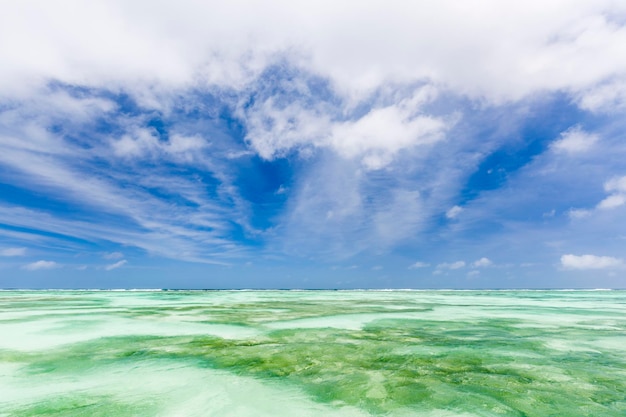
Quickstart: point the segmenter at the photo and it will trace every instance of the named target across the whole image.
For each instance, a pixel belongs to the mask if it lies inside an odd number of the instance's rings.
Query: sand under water
[[[0,416],[22,417],[31,416],[222,416],[329,416],[560,416],[626,416],[626,291],[212,291],[208,292],[4,291],[0,293]]]

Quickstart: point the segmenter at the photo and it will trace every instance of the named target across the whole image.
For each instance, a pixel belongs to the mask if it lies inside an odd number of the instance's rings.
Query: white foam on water
[[[212,336],[228,339],[244,339],[258,336],[261,332],[253,328],[235,325],[173,321],[153,319],[132,319],[103,315],[95,315],[75,316],[70,313],[63,317],[54,316],[40,319],[36,321],[1,323],[2,333],[0,340],[0,349],[7,349],[25,351],[35,351],[55,348],[63,345],[87,341],[105,337],[128,336]]]
[[[548,348],[564,352],[580,352],[603,353],[613,351],[617,353],[626,351],[626,336],[616,336],[614,337],[604,337],[600,339],[594,340],[559,339],[545,340],[544,345]]]
[[[156,403],[159,409],[155,415],[165,417],[272,417],[291,416],[314,417],[318,416],[339,417],[364,417],[370,415],[354,407],[333,407],[313,401],[298,389],[260,381],[252,378],[233,375],[226,372],[199,368],[173,363],[168,364],[145,362],[136,365],[129,369],[118,366],[89,370],[60,378],[43,375],[33,379],[20,376],[15,369],[8,370],[14,374],[0,377],[0,392],[4,393],[0,401],[0,408],[8,410],[62,398],[66,396],[105,397],[121,404],[128,404],[141,406],[143,402],[150,404]]]
[[[268,328],[273,329],[299,329],[322,328],[333,328],[349,330],[360,330],[366,325],[374,321],[384,319],[417,319],[422,318],[422,313],[389,313],[382,312],[378,313],[348,314],[325,316],[311,318],[277,321],[263,324]]]

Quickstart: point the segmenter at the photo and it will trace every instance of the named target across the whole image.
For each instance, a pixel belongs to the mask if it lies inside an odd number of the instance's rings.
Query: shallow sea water
[[[218,416],[222,417],[255,416],[423,416],[427,417],[514,416],[626,416],[626,291],[154,291],[150,292],[64,291],[1,291],[0,296],[0,417],[53,416]]]

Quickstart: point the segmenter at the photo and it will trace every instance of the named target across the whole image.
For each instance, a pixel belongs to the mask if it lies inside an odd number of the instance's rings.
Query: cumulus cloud
[[[375,170],[387,166],[400,151],[414,147],[432,144],[443,139],[446,130],[455,123],[455,117],[443,118],[420,113],[420,106],[432,100],[436,96],[429,85],[416,89],[412,95],[393,104],[384,106],[373,106],[369,111],[356,116],[344,115],[343,111],[318,97],[303,96],[271,97],[253,106],[240,110],[242,118],[248,127],[246,139],[249,143],[263,158],[268,159],[283,155],[290,150],[311,147],[331,149],[346,158],[355,158],[361,161],[365,168]],[[309,101],[316,97],[317,104],[305,108],[301,102]],[[290,100],[289,104],[285,104],[283,100]]]
[[[597,206],[598,209],[613,209],[621,206],[626,203],[626,175],[621,177],[615,177],[611,179],[604,184],[604,189],[611,194],[600,202]]]
[[[607,197],[598,203],[597,208],[602,209],[611,209],[622,206],[626,203],[626,195],[622,194],[614,194]]]
[[[626,176],[622,176],[620,177],[615,177],[606,182],[604,186],[605,191],[609,192],[622,193],[626,193]]]
[[[475,267],[487,267],[493,265],[493,262],[489,259],[485,257],[483,257],[473,263],[472,265]]]
[[[128,262],[125,260],[121,260],[117,262],[106,266],[105,265],[105,270],[108,271],[110,271],[121,267],[125,265]]]
[[[592,209],[570,209],[568,214],[571,219],[580,219],[588,217],[600,210],[610,210],[626,205],[626,176],[616,176],[605,182],[604,189],[609,195],[603,199]]]
[[[558,140],[551,145],[553,149],[558,152],[563,152],[571,154],[580,153],[590,150],[596,143],[599,139],[598,135],[586,132],[579,126],[575,126],[562,133],[559,140]]]
[[[416,262],[408,267],[410,269],[412,269],[425,268],[430,266],[430,264],[425,262],[419,261]]]
[[[0,256],[8,257],[23,256],[26,254],[26,250],[28,250],[24,247],[17,247],[13,248],[8,248],[0,249]]]
[[[623,111],[626,107],[626,78],[622,77],[617,77],[606,82],[601,82],[589,89],[580,93],[578,99],[579,105],[581,108],[595,112],[600,112],[613,113]]]
[[[566,269],[582,270],[595,269],[606,269],[620,267],[624,264],[622,259],[606,256],[589,255],[589,254],[579,256],[571,254],[567,254],[562,256],[561,257],[561,265]]]
[[[23,266],[23,270],[24,269],[31,271],[50,269],[57,267],[58,265],[57,263],[53,261],[40,260]]]
[[[570,209],[568,212],[568,216],[572,219],[582,219],[588,217],[592,214],[592,210],[582,209]]]
[[[441,263],[437,265],[437,269],[447,269],[454,270],[463,268],[467,264],[463,261],[455,261],[457,262],[447,263]]]
[[[393,155],[402,149],[419,144],[428,144],[436,141],[443,137],[442,132],[446,125],[441,119],[425,116],[419,116],[412,118],[405,118],[396,108],[386,108],[382,109],[375,109],[357,121],[341,123],[333,127],[329,140],[333,147],[337,149],[339,153],[349,157],[363,154],[363,162],[366,167],[372,169],[378,169],[387,165]]]

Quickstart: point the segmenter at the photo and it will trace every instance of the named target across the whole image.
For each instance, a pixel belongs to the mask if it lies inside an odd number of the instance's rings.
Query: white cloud
[[[121,260],[117,262],[106,266],[105,265],[105,270],[108,271],[116,269],[121,267],[125,265],[128,262],[125,260]]]
[[[463,210],[463,208],[457,205],[455,205],[446,212],[446,217],[449,219],[453,219],[457,217]]]
[[[329,139],[331,146],[336,149],[339,153],[348,157],[362,156],[364,165],[370,169],[379,169],[387,165],[392,157],[401,150],[412,146],[430,144],[442,139],[446,124],[443,120],[426,116],[411,116],[408,111],[394,106],[378,109],[374,109],[358,120],[354,121],[339,123],[332,126]]]
[[[238,248],[228,244],[229,242],[215,237],[209,234],[187,229],[184,222],[175,224],[176,219],[172,218],[169,223],[161,223],[160,216],[155,206],[153,213],[154,217],[145,225],[150,226],[149,230],[140,230],[113,223],[99,223],[91,221],[81,221],[63,218],[39,211],[0,205],[0,222],[18,227],[22,227],[65,236],[71,236],[88,241],[99,241],[105,239],[127,246],[135,246],[157,255],[193,262],[224,264],[224,260],[217,260],[215,252],[209,255],[206,251],[220,249],[224,250],[224,255],[236,252]],[[189,213],[190,219],[196,218],[197,214]],[[199,216],[197,224],[202,224],[203,219]],[[171,217],[173,213],[169,209],[168,213]]]
[[[16,247],[14,248],[10,248],[0,249],[0,256],[8,257],[23,256],[26,254],[26,250],[28,250],[24,247]]]
[[[570,209],[568,212],[568,216],[572,219],[582,219],[588,217],[592,214],[592,210],[582,209]]]
[[[442,263],[437,265],[437,269],[447,269],[454,270],[463,268],[467,264],[463,261],[455,261],[457,262],[449,263]]]
[[[599,139],[598,135],[585,132],[580,126],[576,126],[565,131],[560,134],[560,139],[552,144],[552,148],[558,152],[563,152],[571,154],[580,153],[590,150],[596,143]]]
[[[228,92],[246,102],[250,95],[259,99],[241,119],[250,147],[228,150],[228,155],[241,156],[250,148],[266,159],[295,150],[319,149],[355,163],[344,170],[333,169],[318,182],[305,178],[290,184],[289,200],[281,227],[271,233],[299,234],[302,241],[332,242],[328,250],[358,251],[377,238],[387,246],[417,234],[423,221],[447,211],[464,162],[451,150],[446,163],[420,157],[442,142],[455,118],[431,112],[433,100],[451,93],[489,104],[521,99],[535,93],[564,92],[591,109],[617,101],[607,86],[626,72],[626,56],[622,53],[626,31],[616,16],[623,16],[626,4],[607,0],[561,0],[507,4],[493,0],[482,1],[398,2],[392,6],[379,0],[357,3],[278,1],[272,9],[255,2],[136,2],[95,0],[88,6],[78,1],[42,2],[3,2],[0,8],[0,38],[14,40],[0,44],[0,98],[5,102],[18,95],[33,104],[50,95],[47,109],[57,103],[64,112],[81,112],[81,119],[108,113],[115,105],[106,100],[87,101],[40,91],[51,81],[132,94],[142,105],[167,110],[167,103],[194,90]],[[167,141],[158,141],[154,131],[131,127],[101,147],[75,153],[42,122],[1,137],[0,161],[29,180],[24,188],[48,190],[66,202],[117,216],[124,221],[110,228],[79,221],[64,220],[29,211],[23,219],[16,210],[0,214],[14,224],[36,224],[43,230],[95,239],[100,237],[179,259],[205,259],[215,252],[230,252],[233,244],[226,237],[233,218],[247,231],[246,205],[221,167],[202,165],[221,182],[219,192],[228,204],[217,203],[204,184],[191,178],[172,181],[147,168],[142,179],[125,175],[126,165],[111,164],[120,170],[90,172],[79,168],[88,158],[114,156],[127,161],[157,156],[178,162],[210,159],[203,138],[174,132]],[[379,198],[367,178],[367,170],[396,179],[400,190]],[[258,75],[278,64],[295,72],[293,84],[272,84]],[[299,72],[328,83],[328,104],[313,100]],[[145,191],[147,187],[194,202],[198,208],[176,206]],[[577,141],[570,133],[559,147],[571,150],[590,145],[589,137]],[[299,95],[286,105],[274,90],[283,87]],[[427,166],[435,180],[420,178],[419,165]],[[311,170],[315,176],[333,164],[325,161]],[[449,137],[444,144],[452,149],[463,140]],[[413,164],[392,165],[409,154]],[[255,94],[260,89],[268,90],[269,97]],[[460,213],[448,210],[452,218]]]
[[[23,269],[34,271],[38,270],[51,269],[57,267],[58,265],[57,263],[53,261],[40,260],[23,266]]]
[[[306,4],[284,0],[275,2],[271,9],[255,1],[211,2],[158,2],[92,1],[88,6],[80,2],[67,0],[53,3],[42,1],[3,2],[0,17],[0,38],[15,40],[0,47],[0,91],[22,92],[40,80],[56,79],[73,84],[128,86],[147,91],[161,87],[182,88],[194,83],[240,87],[262,71],[268,63],[286,56],[300,66],[305,66],[332,80],[333,85],[346,96],[362,96],[384,84],[407,83],[428,79],[475,97],[487,97],[491,100],[508,100],[545,90],[569,91],[583,96],[582,105],[596,108],[612,98],[610,86],[601,91],[604,82],[624,73],[626,60],[621,52],[626,39],[626,31],[616,16],[622,16],[626,8],[623,3],[609,0],[552,0],[549,6],[538,0],[507,5],[495,0],[440,1],[435,4],[423,2],[394,2],[393,7],[381,0],[337,4],[330,0]],[[74,10],[70,17],[63,10]]]
[[[599,83],[588,90],[584,91],[579,94],[579,107],[596,112],[605,112],[610,113],[621,112],[626,106],[626,78],[622,77],[618,77],[606,82]]]
[[[569,269],[585,270],[588,269],[603,269],[621,267],[624,260],[608,256],[584,255],[579,256],[571,254],[567,254],[562,256],[561,257],[561,264],[564,268]]]
[[[109,253],[104,253],[103,256],[104,259],[108,259],[112,260],[116,259],[120,259],[124,257],[124,254],[120,252],[111,252]]]
[[[605,183],[604,186],[605,191],[613,193],[607,197],[600,202],[597,206],[598,209],[611,209],[619,207],[626,204],[626,175],[621,177],[615,177]]]
[[[418,261],[408,267],[410,269],[415,269],[429,267],[430,265],[429,263],[421,262],[422,261]]]
[[[174,160],[178,162],[192,162],[197,153],[208,145],[200,136],[186,136],[174,133],[170,135],[168,141],[160,141],[156,134],[156,131],[146,128],[140,128],[136,127],[123,136],[118,140],[113,141],[111,145],[114,151],[117,156],[129,158],[138,157],[151,157],[149,158],[163,157]]]
[[[614,194],[607,197],[600,202],[597,206],[598,209],[611,209],[622,206],[626,203],[626,195],[622,194]]]
[[[606,192],[626,193],[626,176],[619,177],[615,177],[611,179],[604,184],[604,188]]]
[[[219,196],[212,195],[205,184],[194,176],[173,176],[158,164],[146,167],[138,175],[134,159],[125,154],[126,158],[119,158],[111,148],[107,137],[99,137],[96,132],[90,133],[89,150],[54,132],[50,125],[68,125],[70,131],[75,128],[78,136],[83,135],[82,118],[105,116],[101,111],[93,110],[90,115],[67,119],[65,113],[73,110],[75,102],[69,109],[49,111],[49,106],[31,108],[29,100],[13,103],[10,109],[0,114],[0,164],[7,167],[3,179],[39,193],[46,193],[77,207],[85,208],[94,216],[113,214],[120,223],[101,227],[98,221],[79,221],[46,215],[35,210],[19,210],[13,206],[5,206],[0,214],[5,224],[32,229],[36,223],[41,231],[66,235],[72,231],[91,240],[109,239],[113,242],[140,247],[148,251],[172,258],[206,262],[225,263],[214,259],[221,254],[231,254],[241,249],[224,237],[234,221],[248,231],[245,202],[237,194],[237,189],[231,186],[225,167],[215,165],[205,151],[204,142],[198,137],[170,132],[169,140],[146,150],[139,146],[136,156],[149,156],[156,151],[159,157],[180,163],[192,162],[205,173],[215,170],[214,177],[219,182]],[[171,199],[163,196],[175,196],[178,200],[194,204],[173,204]],[[112,165],[93,163],[96,155],[99,160],[108,160]],[[143,132],[142,140],[149,144],[151,136]],[[134,120],[130,125],[129,135],[136,133]],[[227,218],[223,204],[227,205],[231,217]],[[57,120],[49,114],[61,114]],[[120,121],[121,127],[126,127],[127,121]]]
[[[475,267],[487,267],[493,265],[493,262],[489,259],[485,257],[483,257],[473,263],[472,265]]]
[[[246,140],[263,158],[270,159],[284,154],[292,149],[305,149],[309,147],[330,148],[343,157],[358,159],[366,169],[375,170],[387,166],[400,151],[418,146],[430,145],[443,139],[445,131],[456,122],[453,116],[447,119],[420,114],[419,107],[435,98],[431,86],[417,88],[411,96],[392,105],[382,106],[375,106],[361,116],[346,119],[336,107],[321,101],[311,108],[306,108],[296,102],[286,106],[273,96],[250,108],[240,109],[240,116],[247,124],[248,128]]]
[[[116,155],[124,157],[134,157],[141,156],[146,153],[151,153],[158,149],[160,144],[158,139],[153,131],[145,128],[135,129],[133,133],[126,134],[118,140],[112,143],[112,146]]]
[[[610,210],[626,205],[626,176],[620,176],[618,177],[614,177],[604,183],[604,189],[609,195],[603,199],[596,205],[594,209],[570,209],[568,213],[569,217],[573,219],[580,219],[588,217],[600,210]]]
[[[469,271],[467,275],[469,277],[475,277],[479,275],[480,275],[480,271],[476,270],[471,270],[473,271]]]

